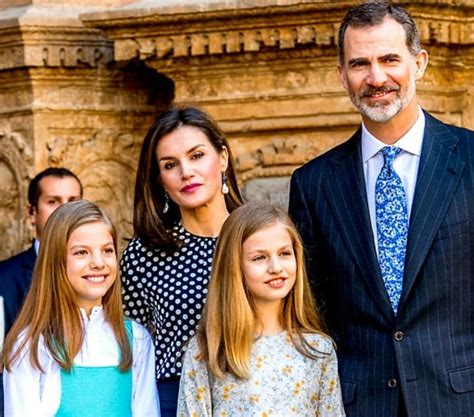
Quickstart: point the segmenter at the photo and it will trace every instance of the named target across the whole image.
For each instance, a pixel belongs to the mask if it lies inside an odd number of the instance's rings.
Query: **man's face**
[[[81,194],[79,182],[74,177],[66,176],[64,177],[46,176],[39,181],[40,194],[37,207],[30,207],[30,221],[35,226],[37,239],[40,240],[46,222],[55,209],[67,202],[81,199]]]
[[[403,26],[388,16],[380,25],[369,27],[358,28],[349,26],[344,36],[344,62],[339,64],[338,68],[342,84],[347,91],[354,105],[361,113],[364,121],[384,123],[389,121],[402,112],[416,111],[416,80],[422,76],[427,64],[427,52],[422,50],[415,56],[410,53],[406,44],[406,36]]]

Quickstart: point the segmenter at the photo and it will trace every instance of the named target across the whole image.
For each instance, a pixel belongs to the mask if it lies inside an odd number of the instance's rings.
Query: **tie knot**
[[[401,151],[401,149],[397,147],[393,146],[388,146],[381,149],[384,159],[386,165],[390,167],[392,166],[393,162],[396,157]]]

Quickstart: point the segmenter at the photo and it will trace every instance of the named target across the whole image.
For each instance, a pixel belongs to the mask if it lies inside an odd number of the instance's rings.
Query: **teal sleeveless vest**
[[[132,371],[120,372],[117,366],[94,367],[74,366],[70,372],[61,371],[61,401],[56,417],[132,417]],[[133,332],[131,320],[126,320],[125,324],[128,338],[133,348]]]

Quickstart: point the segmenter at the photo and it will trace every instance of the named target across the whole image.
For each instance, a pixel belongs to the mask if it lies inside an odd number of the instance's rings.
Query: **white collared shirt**
[[[44,344],[41,338],[38,350],[39,360],[45,373],[40,372],[31,366],[29,352],[23,352],[21,359],[14,364],[12,371],[3,373],[5,408],[5,417],[54,417],[60,405],[61,393],[61,369],[54,360]],[[154,348],[150,335],[142,326],[132,322],[133,330],[132,400],[132,416],[137,417],[159,417],[160,413],[155,379]],[[102,307],[94,307],[89,319],[81,309],[85,332],[83,346],[73,362],[79,366],[115,366],[119,364],[120,354],[112,328],[105,319]]]
[[[403,150],[394,161],[393,164],[394,169],[401,179],[404,187],[407,200],[408,216],[410,217],[419,165],[423,140],[425,124],[425,115],[419,107],[419,115],[415,123],[406,134],[397,141],[394,145]],[[384,158],[380,150],[387,145],[378,139],[369,132],[362,123],[362,155],[363,167],[368,205],[375,246],[378,254],[377,233],[375,211],[375,186],[377,178],[384,164]]]
[[[35,238],[33,242],[33,246],[35,250],[36,254],[37,256],[39,252],[39,244],[40,244],[39,240]]]

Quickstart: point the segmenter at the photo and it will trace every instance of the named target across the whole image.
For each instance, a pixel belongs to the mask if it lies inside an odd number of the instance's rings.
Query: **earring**
[[[227,194],[229,193],[229,188],[227,184],[227,176],[225,172],[223,172],[222,175],[222,194],[226,195]]]
[[[166,214],[169,210],[169,199],[168,194],[169,193],[165,192],[165,201],[163,209],[163,213]]]

